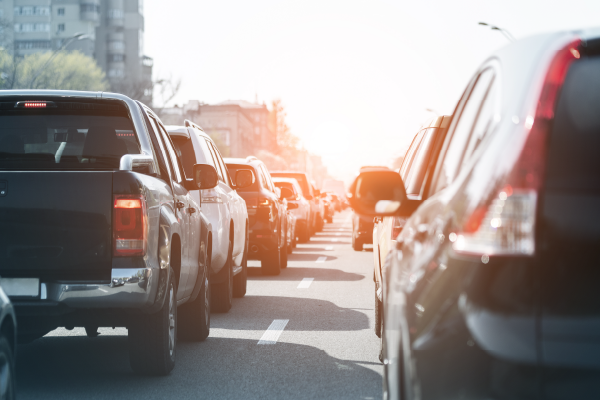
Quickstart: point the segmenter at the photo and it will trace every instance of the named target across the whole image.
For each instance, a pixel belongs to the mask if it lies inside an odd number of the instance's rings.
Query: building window
[[[124,51],[125,49],[125,45],[123,41],[110,41],[108,46],[109,50],[114,51]]]
[[[21,7],[14,7],[14,15],[21,16],[50,16],[50,7],[44,6],[23,6]]]
[[[17,32],[49,32],[50,30],[50,24],[44,23],[25,23],[21,24],[14,24],[14,31]]]
[[[58,25],[58,32],[64,32],[65,30],[65,24],[63,23],[59,24]]]
[[[81,4],[80,8],[81,12],[92,12],[99,13],[100,11],[100,6],[96,4]]]
[[[57,15],[62,16],[66,15],[65,14],[65,8],[58,8],[57,11]]]
[[[121,54],[109,54],[108,57],[108,61],[111,62],[124,62],[125,60],[125,55]]]
[[[112,78],[118,78],[123,77],[123,70],[121,69],[109,69],[108,72],[108,76]]]
[[[118,9],[112,9],[108,11],[108,18],[111,19],[123,19],[124,15],[122,10]]]
[[[49,41],[16,41],[15,44],[15,49],[21,50],[32,49],[50,49],[51,47],[51,42]]]

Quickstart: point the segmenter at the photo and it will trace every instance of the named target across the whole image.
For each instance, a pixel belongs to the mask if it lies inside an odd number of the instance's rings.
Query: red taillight
[[[406,222],[406,219],[401,217],[392,217],[391,238],[392,240],[396,240],[397,236],[398,237],[402,230]]]
[[[526,137],[518,158],[504,180],[491,195],[474,208],[464,223],[461,233],[450,235],[450,240],[454,242],[453,247],[457,252],[486,255],[533,255],[535,251],[535,222],[538,193],[541,188],[544,177],[546,158],[546,144],[554,116],[557,99],[571,63],[580,57],[579,50],[580,40],[576,40],[559,50],[551,62],[545,77],[535,111],[525,118],[523,127]]]
[[[45,102],[28,102],[24,103],[24,105],[25,108],[46,108],[46,106],[47,106]]]
[[[147,244],[147,223],[146,204],[143,196],[127,195],[114,195],[113,220],[113,256],[141,256],[145,255]]]

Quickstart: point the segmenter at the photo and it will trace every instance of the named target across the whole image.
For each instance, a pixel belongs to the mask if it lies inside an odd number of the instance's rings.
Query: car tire
[[[165,301],[161,309],[157,313],[146,315],[141,315],[134,319],[128,329],[128,340],[130,363],[133,370],[137,373],[145,375],[165,376],[171,372],[175,365],[177,334],[177,303],[176,298],[177,288],[173,271],[171,268]]]
[[[264,255],[261,261],[261,270],[264,275],[279,275],[281,270],[281,264],[280,249],[278,246],[276,249]]]
[[[280,249],[280,264],[281,268],[287,268],[288,260],[288,247],[287,242],[284,242],[283,248]]]
[[[307,227],[303,227],[305,228],[300,229],[298,235],[298,241],[301,243],[305,243],[309,242],[310,239],[309,230]]]
[[[352,237],[352,247],[354,251],[361,251],[363,250],[363,246],[362,242],[355,238],[354,234]]]
[[[14,400],[16,397],[15,363],[10,343],[3,334],[0,338],[0,378],[4,384],[0,386],[0,399]]]
[[[290,243],[287,246],[287,254],[292,254],[293,249],[294,247],[295,239],[292,239]]]
[[[224,268],[226,276],[224,282],[217,284],[213,284],[212,290],[212,309],[218,313],[226,313],[231,309],[233,300],[233,277],[232,264],[233,266],[232,257],[232,241],[229,242],[228,258],[223,268]]]
[[[208,272],[196,299],[183,305],[179,308],[178,329],[178,338],[182,340],[197,342],[203,341],[209,336],[210,330],[210,317],[211,303],[209,274]],[[209,266],[206,271],[210,271]]]
[[[247,291],[247,281],[248,271],[247,267],[248,251],[248,236],[246,239],[246,243],[244,251],[244,255],[242,261],[242,271],[236,275],[233,279],[233,297],[240,298],[244,297]]]
[[[381,338],[382,330],[383,309],[383,305],[381,301],[378,299],[377,294],[375,289],[375,317],[374,330],[377,337]]]
[[[323,229],[324,223],[323,219],[320,215],[316,218],[315,227],[315,231],[317,232],[321,232]]]

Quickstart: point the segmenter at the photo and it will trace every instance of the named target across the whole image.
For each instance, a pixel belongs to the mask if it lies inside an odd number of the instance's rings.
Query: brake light
[[[30,109],[35,108],[56,108],[56,103],[51,101],[20,101],[15,104],[15,108],[26,108]]]
[[[147,224],[146,203],[143,196],[127,195],[114,195],[113,220],[113,256],[141,256],[145,255],[147,246]]]
[[[392,217],[391,238],[392,240],[396,240],[397,236],[398,237],[402,230],[404,225],[405,225],[406,219],[401,217]]]
[[[506,178],[493,193],[473,210],[463,225],[462,232],[450,234],[450,240],[454,242],[453,247],[457,252],[482,255],[482,260],[487,263],[490,255],[533,255],[535,251],[535,222],[538,194],[542,185],[545,170],[546,144],[554,116],[557,99],[571,63],[580,57],[579,50],[580,40],[576,40],[558,51],[551,63],[545,77],[535,111],[525,119],[523,126],[526,137],[520,154]]]

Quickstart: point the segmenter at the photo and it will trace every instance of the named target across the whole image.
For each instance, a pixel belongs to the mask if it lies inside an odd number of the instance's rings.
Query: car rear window
[[[140,154],[140,145],[125,105],[113,104],[65,102],[54,102],[52,108],[36,109],[15,108],[16,102],[0,102],[0,170],[95,170],[118,169],[121,157],[126,154]]]
[[[593,192],[600,195],[600,157],[598,153],[600,146],[600,56],[588,59],[583,59],[573,64],[569,70],[559,98],[555,115],[554,125],[551,131],[546,182],[546,186],[549,190],[569,192]]]
[[[257,173],[253,167],[249,165],[237,164],[226,164],[229,173],[233,181],[235,182],[235,177],[238,170],[249,170],[253,172],[254,176],[254,182],[250,185],[244,188],[236,189],[239,192],[255,192],[259,191],[258,182],[258,177]]]
[[[287,188],[297,195],[295,188],[293,184],[289,182],[281,182],[275,181],[274,184],[276,187],[281,188]]]
[[[309,188],[307,179],[305,174],[299,173],[290,173],[280,172],[270,173],[274,177],[278,177],[293,178],[297,180],[302,190],[302,194],[304,195],[308,195],[310,194],[310,190]]]

